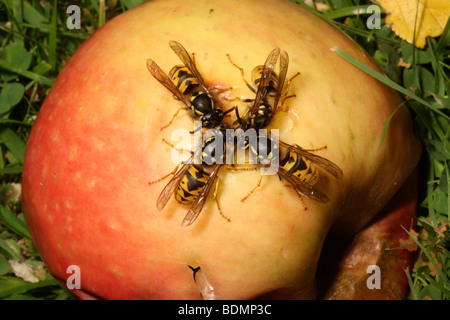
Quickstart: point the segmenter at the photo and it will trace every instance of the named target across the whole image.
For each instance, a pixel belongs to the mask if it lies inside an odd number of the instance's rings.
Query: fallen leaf
[[[450,16],[450,7],[449,0],[378,0],[378,2],[383,8],[387,15],[385,21],[398,36],[419,48],[424,48],[426,43],[426,37],[436,37],[441,35]],[[413,40],[415,35],[415,42]]]
[[[404,58],[400,58],[398,64],[399,68],[400,67],[410,68],[411,67],[411,63],[407,63],[402,59]]]
[[[12,272],[18,277],[19,277],[28,282],[33,283],[39,282],[39,279],[35,276],[34,271],[32,266],[27,264],[24,262],[20,262],[14,259],[12,259],[8,261],[10,265]]]
[[[414,252],[417,251],[418,247],[418,246],[415,242],[410,239],[399,239],[399,247],[410,252]]]

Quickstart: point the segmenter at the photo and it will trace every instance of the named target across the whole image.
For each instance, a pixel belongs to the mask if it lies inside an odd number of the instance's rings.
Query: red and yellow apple
[[[412,130],[412,121],[406,108],[400,109],[393,117],[383,143],[379,149],[384,123],[401,102],[396,93],[338,56],[331,48],[340,48],[373,68],[377,68],[371,59],[343,34],[300,6],[284,0],[262,0],[256,1],[157,0],[147,2],[111,20],[94,33],[77,51],[57,78],[39,113],[28,141],[23,177],[23,208],[32,237],[51,273],[63,281],[69,277],[67,266],[79,266],[82,291],[105,299],[196,299],[203,298],[246,299],[260,297],[314,298],[314,280],[322,246],[331,229],[335,237],[348,236],[363,228],[395,194],[416,166],[421,150]],[[281,140],[308,149],[327,147],[315,153],[336,163],[343,170],[344,176],[340,181],[322,171],[317,186],[331,200],[324,204],[303,197],[307,210],[293,189],[280,182],[276,175],[264,177],[260,186],[244,203],[239,200],[256,186],[260,171],[220,169],[217,196],[223,212],[232,221],[228,222],[219,214],[211,193],[201,214],[192,226],[184,227],[180,224],[188,209],[172,198],[161,213],[156,206],[157,197],[169,179],[149,184],[171,172],[177,164],[171,161],[172,148],[161,140],[171,140],[171,133],[180,128],[193,129],[193,121],[185,111],[165,130],[160,130],[183,104],[149,74],[146,64],[150,57],[166,72],[181,62],[168,45],[169,40],[177,40],[190,52],[194,53],[197,66],[209,86],[231,87],[230,96],[252,98],[253,94],[245,85],[238,70],[228,61],[227,54],[243,69],[248,79],[255,65],[262,64],[274,46],[285,50],[291,58],[287,78],[300,71],[288,89],[297,97],[288,99],[269,127],[279,129]],[[246,105],[229,99],[222,101],[225,110],[238,103],[244,114]],[[201,271],[194,282],[193,269],[198,267]]]

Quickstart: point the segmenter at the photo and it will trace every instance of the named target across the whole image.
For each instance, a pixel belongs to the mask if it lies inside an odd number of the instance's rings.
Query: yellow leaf
[[[426,43],[426,37],[436,37],[441,35],[450,16],[450,0],[377,0],[387,14],[385,21],[399,37],[413,44],[414,32],[415,27],[415,46],[422,49]]]

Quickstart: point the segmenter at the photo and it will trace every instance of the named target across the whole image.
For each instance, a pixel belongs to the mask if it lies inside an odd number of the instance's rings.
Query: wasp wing
[[[152,76],[168,89],[170,91],[189,108],[190,108],[191,104],[187,97],[182,94],[181,92],[170,79],[154,61],[150,59],[148,59],[147,63],[147,67]]]
[[[200,85],[206,93],[210,93],[202,77],[195,64],[195,62],[191,57],[190,55],[182,45],[176,41],[170,41],[169,44],[172,49],[177,55],[189,70],[199,82]]]
[[[302,180],[295,176],[290,174],[285,170],[283,168],[279,168],[278,173],[280,177],[284,179],[292,185],[300,197],[301,195],[305,196],[309,198],[318,202],[324,203],[329,202],[329,198],[306,181]]]
[[[337,165],[330,161],[322,157],[312,153],[304,149],[297,145],[291,145],[281,141],[282,140],[278,140],[279,144],[283,147],[300,155],[305,157],[326,171],[331,174],[338,179],[342,179],[343,173],[341,169]]]
[[[175,174],[162,191],[157,200],[157,207],[160,212],[165,206],[175,191],[178,186],[180,182],[180,181],[193,164],[194,154],[193,154],[190,159],[181,166],[181,167]]]
[[[188,226],[192,224],[196,220],[198,216],[201,212],[206,201],[209,193],[218,173],[220,168],[223,164],[216,164],[213,170],[209,176],[202,190],[184,218],[182,222],[182,226]]]
[[[267,58],[262,71],[260,83],[259,83],[255,98],[254,103],[250,111],[253,113],[257,112],[261,100],[266,96],[267,92],[267,88],[270,84],[271,77],[274,73],[274,67],[277,61],[280,54],[280,49],[275,47],[270,53]]]
[[[284,84],[286,78],[289,62],[289,57],[286,51],[282,50],[280,54],[280,61],[278,79],[278,85],[274,103],[273,106],[274,109],[273,112],[276,112],[276,108],[277,108],[280,97],[283,94]]]

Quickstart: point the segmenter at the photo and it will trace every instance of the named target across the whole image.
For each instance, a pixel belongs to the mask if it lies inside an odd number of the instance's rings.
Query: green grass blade
[[[396,113],[406,102],[407,101],[403,101],[392,113],[385,122],[383,129],[380,143],[378,147],[378,151],[381,147],[383,142],[389,126],[390,122],[392,118]]]
[[[0,168],[0,176],[2,176],[8,174],[18,174],[22,173],[23,169],[24,168],[20,165],[16,165],[11,167]]]
[[[355,6],[347,7],[327,12],[323,15],[327,18],[332,19],[332,20],[349,16],[367,14],[372,13],[372,11],[368,11],[369,7],[375,6],[372,4],[366,4],[368,5]],[[380,13],[384,12],[380,6]]]
[[[53,85],[54,80],[51,79],[38,74],[24,69],[11,67],[6,61],[0,60],[0,68],[1,68],[7,71],[20,75],[44,85],[51,86]]]
[[[99,0],[99,4],[98,21],[98,27],[102,26],[105,23],[106,19],[106,13],[105,0]]]
[[[408,90],[380,73],[371,68],[343,50],[339,48],[333,48],[332,50],[334,51],[343,58],[371,76],[392,88],[405,95],[415,100],[443,117],[448,120],[450,120],[450,117],[421,98],[413,93],[412,91]]]
[[[22,43],[24,42],[22,34],[23,34],[23,21],[22,2],[24,1],[16,0],[11,0],[6,3],[7,8],[10,14],[11,14],[9,18],[13,23],[13,29],[16,31],[14,35],[14,43]]]
[[[10,272],[10,266],[7,259],[4,256],[0,251],[0,276],[3,275],[4,275]]]
[[[26,225],[12,212],[7,209],[7,208],[1,205],[0,206],[0,221],[11,230],[20,236],[24,237],[31,238],[31,236]]]
[[[436,261],[436,259],[430,255],[430,254],[426,249],[420,242],[417,238],[416,238],[407,230],[402,226],[402,227],[409,236],[410,238],[414,240],[414,241],[426,256],[428,260],[433,266],[443,281],[447,278],[446,277]]]
[[[53,5],[53,9],[51,19],[50,25],[49,40],[48,53],[48,57],[49,63],[52,69],[52,70],[56,70],[56,50],[57,28],[57,0],[55,0]]]
[[[0,141],[3,142],[10,151],[16,158],[20,163],[22,165],[24,161],[26,144],[13,130],[7,127],[0,127]]]
[[[447,47],[450,43],[450,16],[447,21],[446,25],[442,34],[438,41],[435,51],[435,53],[440,52],[442,52],[446,46]]]
[[[419,294],[418,294],[413,281],[409,272],[409,270],[405,270],[405,271],[407,278],[410,290],[410,294],[413,300],[419,300]]]
[[[33,290],[39,288],[51,286],[60,286],[58,282],[53,278],[35,283],[30,283],[18,278],[8,277],[0,280],[0,299],[14,294],[22,294],[28,291]]]

